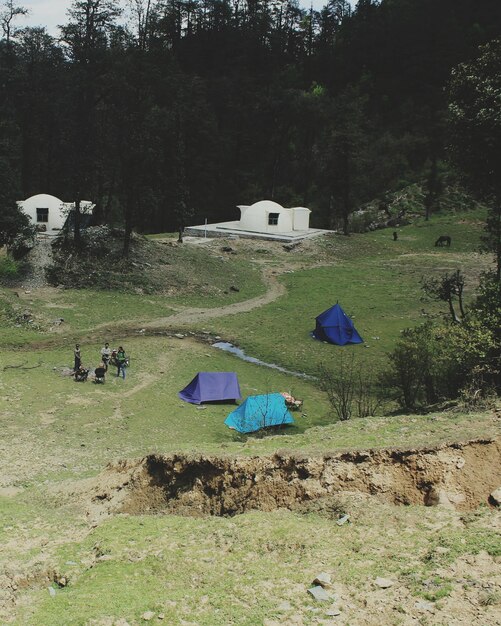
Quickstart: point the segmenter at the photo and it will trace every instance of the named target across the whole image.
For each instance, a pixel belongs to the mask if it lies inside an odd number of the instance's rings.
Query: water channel
[[[246,355],[244,351],[236,346],[228,342],[219,341],[211,345],[214,347],[230,353],[245,361],[280,371],[280,372],[307,380],[316,380],[316,377],[300,372],[292,371],[275,364],[267,363],[251,356]]]

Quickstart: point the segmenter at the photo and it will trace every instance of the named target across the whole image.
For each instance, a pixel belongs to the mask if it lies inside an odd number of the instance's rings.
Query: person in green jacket
[[[126,375],[126,364],[127,358],[124,350],[121,345],[118,349],[116,356],[117,366],[117,377],[119,377],[122,372],[122,377],[125,381]]]

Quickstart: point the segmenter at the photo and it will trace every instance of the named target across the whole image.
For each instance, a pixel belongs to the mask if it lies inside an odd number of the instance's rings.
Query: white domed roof
[[[58,198],[52,195],[46,194],[37,194],[30,197],[24,202],[35,202],[40,205],[47,204],[53,204],[55,200],[55,202],[61,203],[62,201]]]
[[[262,210],[270,212],[279,212],[283,210],[283,207],[279,204],[273,201],[269,200],[263,200],[255,203],[249,207],[253,210]]]

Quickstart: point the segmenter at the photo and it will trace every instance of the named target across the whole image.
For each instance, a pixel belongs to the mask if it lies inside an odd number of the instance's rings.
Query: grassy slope
[[[267,619],[283,623],[288,617],[302,624],[320,624],[330,603],[314,606],[306,591],[320,571],[332,572],[334,577],[334,606],[340,610],[342,623],[401,624],[404,613],[421,617],[412,607],[417,600],[438,601],[435,610],[446,608],[447,623],[460,623],[465,614],[464,598],[475,600],[476,555],[501,556],[496,529],[488,528],[490,513],[484,509],[464,517],[461,524],[455,512],[417,507],[397,508],[380,503],[376,507],[369,499],[344,497],[331,504],[337,510],[349,510],[352,523],[338,527],[329,515],[312,513],[304,516],[281,510],[266,514],[257,512],[232,518],[193,519],[168,516],[116,517],[91,531],[85,539],[59,548],[55,556],[56,570],[70,581],[65,589],[56,589],[53,599],[45,588],[25,597],[15,624],[64,626],[68,625],[113,624],[124,618],[131,624],[142,623],[141,617],[145,610],[164,615],[164,622],[172,625],[191,624],[217,626],[221,624],[256,625]],[[478,617],[483,624],[495,624],[496,595],[485,590],[485,608]],[[396,581],[396,587],[387,591],[374,592],[374,580],[379,575]],[[457,585],[457,564],[466,559],[463,584]]]
[[[500,545],[488,511],[481,511],[464,526],[456,513],[410,507],[397,508],[349,498],[342,506],[351,513],[353,524],[339,528],[321,514],[300,515],[284,511],[248,514],[232,519],[198,520],[163,516],[115,518],[90,531],[79,507],[50,495],[50,487],[65,480],[93,475],[111,459],[178,450],[233,454],[269,454],[280,448],[317,452],[348,447],[411,446],[496,433],[498,428],[489,415],[469,416],[447,413],[424,416],[393,416],[330,425],[326,398],[309,383],[247,364],[202,344],[161,338],[133,338],[125,344],[133,359],[127,382],[110,377],[105,386],[81,385],[59,375],[58,369],[71,363],[71,344],[53,337],[56,347],[27,350],[29,342],[46,337],[29,328],[13,326],[6,317],[0,333],[0,366],[43,363],[34,370],[6,369],[1,376],[2,480],[21,489],[17,496],[0,496],[0,554],[11,573],[45,571],[49,564],[70,578],[70,585],[52,597],[36,585],[22,594],[16,624],[50,625],[108,624],[121,617],[136,625],[146,609],[165,613],[165,624],[261,624],[265,618],[282,621],[288,616],[300,616],[304,624],[317,624],[324,613],[313,612],[305,589],[320,570],[335,572],[339,608],[350,624],[369,610],[362,605],[377,575],[396,578],[405,593],[420,597],[453,599],[457,587],[448,568],[457,557],[486,551],[495,556]],[[339,349],[312,341],[308,335],[315,315],[339,299],[366,337],[370,348],[352,348],[377,366],[404,326],[422,321],[421,309],[435,316],[438,306],[421,302],[417,278],[430,272],[461,267],[473,278],[485,260],[475,255],[480,227],[477,216],[469,213],[463,223],[446,217],[401,229],[399,242],[392,242],[388,230],[325,243],[322,260],[335,260],[335,267],[301,270],[284,276],[289,295],[257,311],[210,321],[211,329],[235,340],[252,354],[299,369],[313,370],[319,360],[334,363]],[[230,408],[220,405],[201,410],[178,401],[176,394],[199,369],[236,370],[245,394],[287,389],[306,400],[306,417],[298,418],[298,428],[270,438],[239,438],[221,424]],[[88,332],[96,325],[129,316],[144,320],[168,314],[172,297],[58,290],[45,301],[23,300],[49,319],[65,316],[70,332]],[[402,596],[391,591],[386,597],[382,620],[389,624],[400,624]],[[432,248],[435,237],[445,232],[454,238],[451,250]],[[91,365],[101,345],[91,342],[84,344],[84,360]],[[195,296],[188,304],[218,305],[216,299]],[[6,314],[17,299],[6,294]],[[281,600],[290,601],[291,609],[279,610]],[[96,557],[105,554],[111,558],[96,562]],[[490,620],[487,606],[483,624]]]
[[[460,218],[448,216],[399,229],[399,241],[393,242],[389,230],[383,230],[347,238],[338,235],[324,245],[332,266],[301,271],[286,275],[283,279],[287,287],[287,295],[272,304],[237,317],[230,317],[211,323],[214,330],[231,338],[249,353],[265,360],[296,367],[300,364],[304,371],[314,371],[320,361],[335,366],[341,349],[309,340],[308,334],[314,327],[314,317],[338,301],[353,319],[357,328],[366,341],[365,345],[346,347],[343,352],[353,351],[364,362],[377,368],[381,367],[385,354],[395,343],[401,330],[440,314],[445,308],[437,303],[426,301],[420,288],[421,279],[440,272],[460,269],[467,275],[467,296],[471,297],[480,269],[488,267],[489,258],[477,254],[482,226],[479,213],[468,213]],[[454,241],[451,248],[435,248],[433,244],[439,234],[444,232],[449,233]]]

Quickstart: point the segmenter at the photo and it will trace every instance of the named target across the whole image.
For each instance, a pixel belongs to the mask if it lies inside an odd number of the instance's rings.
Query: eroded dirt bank
[[[89,515],[98,516],[121,512],[135,514],[164,511],[170,513],[198,516],[210,515],[231,516],[255,509],[269,511],[279,508],[298,509],[308,503],[343,492],[358,492],[376,495],[393,504],[444,505],[466,510],[488,502],[489,494],[501,484],[501,442],[497,439],[480,439],[461,443],[445,444],[434,448],[406,450],[382,449],[344,452],[312,457],[285,452],[266,457],[161,456],[153,454],[138,461],[124,461],[111,465],[98,477],[84,488],[89,498]]]

